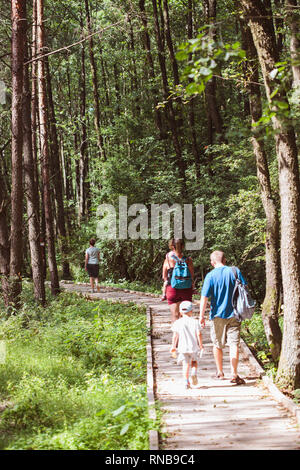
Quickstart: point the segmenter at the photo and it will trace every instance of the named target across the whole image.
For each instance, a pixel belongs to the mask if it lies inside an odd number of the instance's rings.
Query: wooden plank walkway
[[[299,429],[293,416],[272,398],[249,361],[245,358],[240,360],[239,373],[247,382],[241,386],[232,385],[229,380],[219,381],[212,378],[215,368],[208,324],[203,331],[205,351],[198,367],[198,385],[188,390],[184,389],[181,373],[181,368],[170,355],[171,334],[170,312],[166,302],[162,302],[156,297],[129,291],[101,288],[100,293],[91,294],[88,284],[78,284],[60,283],[65,290],[77,292],[96,300],[101,299],[142,304],[150,308],[152,319],[152,345],[155,395],[163,412],[163,433],[159,443],[159,449],[164,450],[300,450]],[[230,378],[230,371],[227,347],[224,356],[224,366],[225,377]]]

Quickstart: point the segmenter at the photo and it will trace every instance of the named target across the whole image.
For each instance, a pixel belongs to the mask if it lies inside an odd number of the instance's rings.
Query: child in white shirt
[[[191,301],[183,301],[180,305],[180,312],[183,316],[174,322],[172,326],[173,335],[171,351],[173,357],[176,357],[176,345],[178,344],[177,349],[179,354],[178,359],[178,363],[182,363],[183,378],[185,379],[185,387],[186,389],[190,388],[189,376],[191,367],[192,369],[191,377],[193,385],[198,384],[197,373],[197,363],[198,357],[203,350],[201,327],[198,321],[192,317],[193,305]]]

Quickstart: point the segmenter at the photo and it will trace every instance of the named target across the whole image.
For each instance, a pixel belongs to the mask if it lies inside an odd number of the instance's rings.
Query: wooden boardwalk
[[[152,361],[151,368],[154,372],[155,396],[163,412],[163,432],[159,442],[159,449],[164,450],[300,450],[299,429],[293,416],[272,398],[248,359],[240,357],[239,373],[247,383],[241,386],[232,385],[229,380],[219,381],[212,378],[215,369],[208,323],[203,333],[205,351],[198,367],[198,385],[188,390],[184,389],[181,373],[181,368],[170,355],[171,334],[170,312],[166,302],[162,302],[156,297],[145,294],[128,291],[104,288],[98,294],[91,294],[87,284],[77,284],[61,283],[64,289],[81,293],[93,299],[102,299],[125,302],[132,302],[145,305],[150,309],[152,321]],[[225,377],[230,378],[230,371],[227,347],[224,356],[224,366]]]

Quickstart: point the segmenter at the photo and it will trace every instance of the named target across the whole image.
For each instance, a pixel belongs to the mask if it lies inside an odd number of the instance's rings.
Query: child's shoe
[[[198,384],[198,380],[197,375],[191,375],[191,380],[193,385],[197,385]]]
[[[190,389],[191,388],[189,380],[186,380],[185,385],[185,389]]]
[[[176,359],[177,357],[176,349],[172,349],[171,352],[171,354],[172,358]]]

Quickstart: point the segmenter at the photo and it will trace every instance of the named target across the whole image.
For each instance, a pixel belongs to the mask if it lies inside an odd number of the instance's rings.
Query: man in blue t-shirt
[[[240,330],[241,322],[235,318],[232,303],[232,296],[235,283],[235,279],[234,274],[231,268],[225,265],[226,261],[223,251],[214,251],[210,257],[211,263],[214,269],[206,275],[201,293],[200,310],[200,315],[199,320],[202,327],[206,326],[204,316],[209,297],[211,300],[210,317],[208,318],[212,321],[211,332],[211,337],[213,345],[214,356],[217,368],[216,378],[220,379],[224,379],[223,364],[223,349],[227,342],[230,348],[230,358],[232,378],[230,382],[239,385],[246,382],[238,376],[237,371],[239,356]],[[237,274],[242,283],[247,284],[238,268],[236,268]]]

